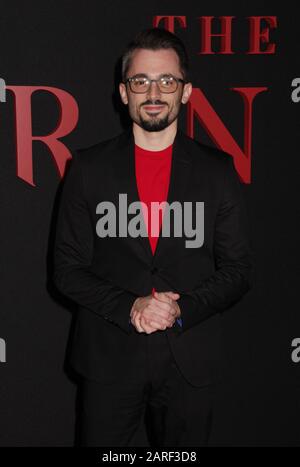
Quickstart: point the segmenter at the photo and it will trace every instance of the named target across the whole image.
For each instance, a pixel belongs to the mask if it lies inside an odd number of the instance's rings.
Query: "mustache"
[[[141,104],[141,106],[150,105],[166,105],[166,103],[159,101],[146,101],[145,103]]]

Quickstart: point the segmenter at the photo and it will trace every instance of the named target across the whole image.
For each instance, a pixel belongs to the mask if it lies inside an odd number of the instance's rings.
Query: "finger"
[[[170,321],[174,315],[174,311],[172,312],[170,308],[170,311],[162,310],[152,305],[148,305],[147,309],[144,310],[145,316],[147,317],[148,321],[153,320],[158,322],[162,324],[168,325]]]
[[[138,332],[144,332],[144,330],[142,326],[141,325],[140,321],[141,317],[140,313],[137,313],[137,315],[134,320],[134,324]]]
[[[165,330],[168,326],[169,328],[169,323],[165,322],[166,323],[163,323],[153,318],[149,321],[150,326],[156,330]]]
[[[157,330],[158,329],[154,326],[153,326],[148,322],[146,322],[145,318],[142,316],[140,321],[143,328],[147,334],[149,334]]]
[[[163,301],[153,297],[149,303],[148,306],[162,311],[167,312],[170,310],[171,305],[171,299],[169,299],[170,301]]]
[[[149,304],[148,304],[143,311],[142,315],[146,320],[149,325],[150,321],[154,321],[156,327],[159,326],[168,326],[170,322],[170,318],[171,318],[170,314],[164,310],[159,309],[158,310],[156,306]]]
[[[149,317],[149,311],[151,315],[152,314],[154,313],[157,315],[165,319],[169,319],[171,307],[171,304],[165,303],[154,298],[148,303],[143,312],[147,314],[147,317]]]
[[[176,300],[179,298],[179,294],[171,292],[162,292],[164,293],[159,293],[161,297],[164,294],[163,300],[165,300],[165,297],[170,297],[168,301],[170,307],[168,310],[168,311],[172,316],[176,316],[177,312]],[[159,300],[160,302],[160,300],[157,296],[157,300]],[[165,308],[166,310],[168,309],[166,308]]]
[[[153,295],[149,303],[152,304],[154,304],[162,309],[163,309],[167,310],[172,303],[172,298],[163,293],[159,293],[158,296],[155,291],[155,295]]]
[[[158,306],[156,306],[156,304],[151,305],[149,304],[148,306],[151,311],[162,318],[168,320],[176,315],[176,306],[174,301],[170,303],[172,304],[166,304],[166,308],[163,310]]]
[[[180,298],[180,294],[175,292],[169,291],[171,292],[165,292],[166,294],[174,300],[178,300],[176,299]]]
[[[130,314],[132,325],[133,323],[133,322],[135,319],[137,312],[137,310],[135,310]]]
[[[153,297],[154,298],[157,300],[158,300],[163,303],[171,303],[171,297],[170,297],[164,292],[156,292],[155,290]]]
[[[172,295],[178,295],[180,294],[176,292],[169,290],[171,291],[163,291],[157,292],[159,291],[154,291],[154,294],[163,295],[163,294]]]
[[[153,321],[150,321],[151,326],[157,330],[166,330],[168,328],[172,327],[172,323],[171,322],[165,323],[163,324],[157,321],[151,320]]]
[[[164,329],[173,325],[174,321],[174,316],[169,315],[169,317],[165,319],[154,313],[148,318],[148,322],[150,323],[151,321],[155,326],[161,328],[159,329]]]
[[[178,300],[180,296],[179,294],[171,292],[155,292],[154,294],[154,298],[155,298],[162,302],[169,303],[171,304],[173,300]]]

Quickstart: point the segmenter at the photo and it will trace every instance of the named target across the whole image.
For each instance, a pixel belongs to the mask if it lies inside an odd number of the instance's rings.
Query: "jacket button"
[[[151,274],[156,274],[158,272],[158,268],[157,267],[153,267],[151,270]]]

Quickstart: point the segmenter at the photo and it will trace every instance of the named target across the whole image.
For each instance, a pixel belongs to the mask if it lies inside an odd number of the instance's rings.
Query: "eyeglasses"
[[[136,75],[138,76],[131,77],[124,81],[123,82],[125,85],[128,81],[131,91],[134,93],[146,93],[150,88],[152,82],[157,82],[159,89],[162,93],[173,93],[177,90],[179,82],[185,83],[186,81],[180,78],[177,78],[171,75],[165,75],[157,79],[150,79],[145,76],[140,76]]]

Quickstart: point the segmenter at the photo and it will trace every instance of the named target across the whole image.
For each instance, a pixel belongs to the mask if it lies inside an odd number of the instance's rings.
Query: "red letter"
[[[187,132],[189,136],[193,138],[193,130],[194,112],[201,123],[217,146],[233,156],[235,167],[242,182],[250,184],[251,180],[251,147],[252,125],[252,104],[255,97],[259,93],[267,90],[267,87],[258,87],[254,88],[231,88],[243,97],[244,105],[244,152],[238,145],[200,89],[194,88],[191,96],[187,104]]]
[[[260,31],[261,21],[263,19],[269,24],[271,28],[277,28],[277,17],[273,16],[260,16],[256,17],[248,17],[250,22],[250,43],[249,50],[248,54],[275,54],[275,44],[269,44],[269,30],[270,29],[266,28]],[[260,42],[268,43],[267,47],[263,52],[260,48]]]
[[[32,141],[41,141],[48,146],[53,156],[60,176],[63,177],[65,169],[66,161],[71,158],[71,154],[67,147],[58,139],[70,133],[77,126],[79,112],[77,103],[72,95],[65,91],[57,88],[44,86],[8,86],[5,88],[13,92],[15,99],[16,133],[17,149],[17,176],[33,186],[35,186],[33,179],[32,154]],[[60,118],[56,128],[53,132],[45,136],[32,136],[32,129],[31,95],[36,91],[46,91],[51,93],[56,99],[59,106],[60,114]]]
[[[170,32],[174,33],[175,27],[175,20],[176,18],[179,22],[181,27],[186,28],[186,16],[155,16],[153,19],[153,27],[158,27],[160,20],[164,20],[165,25],[165,29],[169,31]]]
[[[226,16],[220,17],[221,23],[221,33],[217,34],[212,34],[211,29],[211,23],[214,16],[203,16],[199,17],[201,26],[201,42],[202,48],[198,54],[213,54],[216,52],[212,52],[211,45],[211,37],[221,37],[221,41],[220,54],[233,54],[231,47],[231,34],[232,19],[236,17],[232,16]]]

